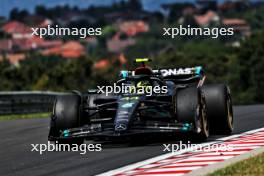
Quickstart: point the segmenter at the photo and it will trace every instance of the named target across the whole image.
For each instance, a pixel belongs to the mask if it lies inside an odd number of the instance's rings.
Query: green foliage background
[[[64,91],[75,89],[84,91],[90,88],[95,88],[99,85],[107,85],[111,84],[118,79],[120,69],[134,69],[133,59],[137,57],[150,57],[153,61],[150,65],[154,68],[158,68],[165,67],[169,68],[176,67],[189,67],[199,65],[203,66],[206,71],[207,79],[207,83],[224,83],[229,85],[231,89],[233,97],[233,101],[237,104],[264,103],[264,29],[264,7],[247,8],[243,12],[232,11],[219,15],[229,18],[237,18],[244,19],[248,22],[252,29],[252,37],[240,40],[240,47],[230,47],[230,38],[224,38],[212,39],[209,37],[179,37],[172,39],[162,36],[163,32],[162,27],[178,26],[176,19],[180,18],[178,13],[171,13],[166,21],[160,14],[156,14],[158,20],[150,22],[150,31],[139,35],[135,37],[136,44],[127,48],[124,52],[129,61],[127,65],[121,67],[117,61],[113,62],[113,55],[107,52],[106,41],[116,33],[117,29],[111,24],[104,23],[99,20],[103,26],[103,35],[98,38],[98,46],[87,51],[89,55],[84,56],[78,59],[66,59],[59,56],[45,57],[33,52],[27,54],[27,59],[21,62],[18,67],[12,66],[5,60],[0,63],[0,91],[39,90]],[[99,18],[103,18],[101,11],[121,11],[132,7],[136,10],[141,10],[139,3],[130,4],[122,3],[109,8],[105,7],[92,8],[87,9],[87,13]],[[39,6],[36,10],[37,14],[53,18],[69,10],[65,6],[62,12],[56,8],[49,10]],[[93,64],[97,61],[103,58],[109,59],[111,64],[108,69],[98,70],[93,69]],[[16,15],[20,13],[15,10],[11,13],[11,17],[23,16],[28,15],[24,12],[19,12],[23,14]],[[0,33],[0,38],[8,37]],[[176,9],[182,7],[175,6]]]
[[[188,42],[169,50],[163,53],[152,55],[153,62],[151,64],[153,68],[168,67],[188,67],[197,65],[201,65],[205,68],[207,76],[207,83],[225,83],[230,86],[233,96],[234,102],[242,104],[257,103],[263,102],[264,98],[264,36],[264,32],[257,32],[252,37],[245,40],[241,43],[241,47],[237,48],[233,48],[225,45],[217,41],[212,40],[200,42],[196,41]],[[116,80],[121,69],[118,63],[114,63],[109,69],[97,71],[91,68],[96,58],[88,57],[83,57],[78,59],[70,60],[63,59],[58,56],[49,57],[45,57],[38,55],[33,55],[21,63],[19,67],[12,66],[6,61],[0,63],[0,90],[42,90],[65,91],[75,89],[84,91],[89,88],[96,88],[97,85],[110,84]],[[163,40],[155,42],[148,36],[142,36],[138,40],[138,45],[128,48],[127,52],[130,63],[125,69],[131,69],[134,67],[132,63],[133,58],[137,56],[138,53],[142,53],[141,57],[147,56],[151,56],[152,51],[157,50],[160,46],[164,47],[165,42]],[[166,42],[167,46],[169,43],[175,45],[175,41],[171,42]]]

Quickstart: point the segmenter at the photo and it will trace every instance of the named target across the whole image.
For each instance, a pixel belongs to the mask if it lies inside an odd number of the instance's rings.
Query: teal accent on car
[[[63,134],[64,137],[68,137],[69,135],[69,130],[65,130],[64,129]]]
[[[188,127],[183,127],[182,129],[183,131],[187,131],[188,129]]]
[[[201,75],[202,69],[202,67],[200,66],[196,67],[195,68],[195,74],[200,75]]]
[[[126,103],[121,106],[123,108],[128,108],[132,107],[134,103],[132,102],[128,103]]]
[[[63,134],[65,134],[69,133],[69,130],[65,130],[64,129]]]
[[[190,127],[190,124],[186,123],[183,125],[186,127]]]
[[[122,78],[127,78],[128,76],[128,71],[124,70],[122,70],[121,73]]]

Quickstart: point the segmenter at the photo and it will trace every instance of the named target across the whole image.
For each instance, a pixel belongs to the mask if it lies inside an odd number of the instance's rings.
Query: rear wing
[[[166,69],[162,69],[152,70],[155,76],[156,75],[160,75],[165,78],[175,78],[184,76],[188,77],[189,76],[198,76],[202,77],[204,75],[204,71],[202,67],[200,66],[195,66],[197,67],[183,68],[178,68]],[[121,70],[120,75],[123,78],[125,78],[129,76],[133,76],[134,75],[134,71]]]

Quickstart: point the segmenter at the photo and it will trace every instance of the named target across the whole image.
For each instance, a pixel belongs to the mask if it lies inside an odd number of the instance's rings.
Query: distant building
[[[62,45],[62,41],[58,40],[53,40],[47,41],[38,37],[35,37],[35,36],[31,38],[24,38],[6,39],[0,40],[0,52],[7,52],[11,53],[18,52],[23,52],[31,50],[35,50],[44,49],[55,47]]]
[[[66,43],[62,46],[62,51],[61,55],[66,58],[77,58],[84,54],[85,50],[84,46],[79,43],[80,42],[74,41],[70,41]]]
[[[0,40],[0,53],[5,52],[11,51],[12,49],[12,45],[13,47],[12,42],[10,39],[3,39],[5,40]]]
[[[105,59],[103,59],[99,61],[94,64],[93,67],[95,69],[103,69],[108,68],[110,64],[109,60]]]
[[[202,27],[207,27],[211,25],[216,25],[220,24],[220,18],[218,14],[215,12],[210,10],[208,11],[203,15],[197,15],[194,17],[197,24]]]
[[[124,39],[124,40],[112,38],[113,39],[108,40],[107,43],[107,47],[108,51],[116,53],[120,53],[121,52],[126,48],[129,46],[131,46],[135,44],[137,42],[133,39]]]
[[[123,22],[118,25],[120,31],[124,33],[128,36],[134,36],[138,34],[139,33],[148,32],[149,30],[149,25],[143,21],[142,20],[138,20],[136,21],[127,21]]]
[[[22,38],[6,39],[0,40],[0,51],[11,52],[18,52],[27,51],[31,50],[36,49],[42,45],[44,41],[44,40],[41,39],[37,37],[32,37],[34,38]]]
[[[17,66],[18,66],[20,61],[24,60],[26,57],[27,56],[23,53],[17,53],[15,54],[8,54],[4,56],[2,55],[0,55],[0,62],[3,61],[4,57],[10,62],[10,64]]]
[[[79,43],[80,42],[74,41],[70,41],[66,43],[59,46],[58,46],[43,50],[41,53],[46,56],[55,55],[59,55],[65,58],[78,58],[83,55],[84,55],[85,51],[85,50],[84,46]]]
[[[95,63],[94,62],[93,68],[97,70],[104,69],[108,68],[117,61],[120,65],[122,67],[123,65],[124,67],[127,62],[127,60],[123,53],[122,53],[118,55],[109,60],[110,59],[102,59],[100,60]]]
[[[4,32],[9,34],[12,35],[12,38],[16,39],[31,38],[32,36],[32,31],[30,27],[25,25],[25,24],[22,23],[17,21],[12,21],[7,23],[2,26],[2,29]]]
[[[118,61],[119,61],[121,65],[125,65],[127,62],[127,60],[124,54],[122,52],[118,57]]]
[[[50,48],[59,47],[63,45],[63,41],[61,40],[43,40],[43,42],[39,43],[40,44],[36,47],[39,49],[46,49]]]
[[[226,18],[222,20],[222,24],[227,27],[231,27],[234,28],[235,33],[241,35],[243,37],[249,37],[251,34],[251,30],[250,26],[245,20],[236,18],[229,18],[231,19]]]

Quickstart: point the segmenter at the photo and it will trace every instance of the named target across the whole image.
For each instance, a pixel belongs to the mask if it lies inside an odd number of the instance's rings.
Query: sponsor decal
[[[184,68],[179,68],[165,69],[153,70],[153,73],[158,73],[160,72],[162,76],[166,77],[167,76],[180,75],[197,74],[197,75],[201,74],[202,68],[201,66],[196,66],[198,67]],[[126,72],[126,78],[129,75],[134,75],[134,71],[125,71],[121,71],[121,76],[122,75],[124,74],[122,72]]]
[[[193,72],[192,73],[193,68],[182,68],[176,69],[176,68],[174,69],[163,69],[159,70],[162,75],[162,76],[166,77],[165,76],[177,75],[181,75],[192,74]]]

